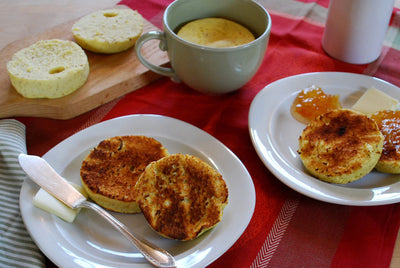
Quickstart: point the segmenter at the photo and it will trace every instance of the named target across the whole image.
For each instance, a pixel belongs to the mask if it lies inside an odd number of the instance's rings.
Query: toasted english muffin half
[[[140,209],[136,201],[134,193],[134,187],[139,177],[145,169],[147,165],[168,155],[168,151],[161,143],[151,137],[130,135],[132,136],[118,136],[106,139],[100,142],[83,161],[80,171],[82,184],[84,189],[92,200],[101,206],[109,210],[124,213],[139,213]]]
[[[223,211],[228,202],[228,189],[226,184],[220,173],[203,161],[195,156],[179,154],[174,154],[151,163],[148,165],[136,184],[135,189],[139,205],[147,221],[154,230],[163,236],[173,239],[185,241],[194,239],[215,226],[221,221],[223,215]]]
[[[399,125],[400,121],[400,111],[382,110],[371,115],[371,117],[377,124],[379,128],[385,139],[382,154],[378,162],[375,167],[378,171],[386,173],[395,174],[400,174],[400,149],[399,145],[400,139],[400,129]]]
[[[338,109],[326,113],[319,116],[306,127],[299,138],[299,148],[298,152],[305,167],[312,175],[321,180],[332,183],[343,184],[358,180],[370,172],[375,166],[381,156],[384,138],[375,122],[364,114],[346,109]]]

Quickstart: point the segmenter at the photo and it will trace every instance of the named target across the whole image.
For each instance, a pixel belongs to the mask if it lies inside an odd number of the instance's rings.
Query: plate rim
[[[335,204],[359,206],[369,206],[382,205],[396,203],[400,201],[400,191],[395,194],[393,198],[388,198],[372,200],[356,200],[344,199],[340,196],[336,196],[326,192],[320,188],[314,189],[315,185],[310,187],[294,177],[295,175],[310,176],[303,172],[296,174],[297,170],[287,162],[281,159],[280,155],[277,154],[271,137],[267,137],[269,144],[264,144],[259,135],[259,128],[256,124],[255,114],[265,94],[274,92],[274,87],[281,86],[294,80],[301,81],[296,89],[281,89],[288,93],[293,93],[316,83],[312,82],[317,79],[324,79],[337,82],[337,84],[343,83],[339,78],[354,79],[358,81],[371,81],[370,87],[375,85],[379,85],[400,91],[399,87],[381,79],[369,75],[346,72],[310,72],[295,75],[279,79],[267,85],[257,93],[250,106],[248,119],[249,123],[249,131],[252,143],[255,149],[257,154],[263,163],[277,179],[290,188],[301,194],[317,200]],[[379,188],[392,188],[387,186],[373,188],[367,193],[372,194],[373,190],[379,193]],[[359,194],[368,191],[365,189],[359,189],[351,188],[351,190]],[[286,170],[281,164],[283,162],[293,170]],[[277,102],[272,109],[278,109],[281,103]],[[400,182],[395,182],[393,187],[400,188]],[[306,86],[301,83],[306,80],[311,82]],[[268,116],[267,123],[271,123],[273,117]],[[317,180],[317,184],[326,184],[328,183]],[[328,184],[334,187],[342,187],[334,184]],[[339,191],[350,191],[345,188]],[[329,82],[331,85],[336,83]]]
[[[224,216],[221,222],[236,217],[239,221],[235,234],[227,234],[225,229],[216,231],[212,237],[208,236],[195,246],[176,255],[177,264],[185,264],[185,259],[191,256],[184,256],[186,251],[194,251],[197,247],[199,252],[202,248],[201,244],[210,244],[202,242],[209,240],[217,242],[223,238],[224,244],[207,251],[207,254],[196,263],[195,266],[202,267],[210,264],[226,252],[240,237],[246,229],[251,220],[254,212],[256,199],[255,188],[250,174],[242,162],[232,151],[216,138],[203,130],[182,120],[166,116],[153,114],[134,114],[114,118],[95,124],[76,133],[65,139],[52,148],[43,156],[53,167],[56,171],[61,172],[67,167],[70,162],[66,163],[55,163],[54,158],[61,148],[72,141],[79,141],[83,135],[98,128],[101,129],[110,125],[123,122],[139,122],[142,120],[154,122],[160,122],[169,123],[180,126],[187,131],[193,131],[193,137],[209,141],[216,153],[210,154],[209,149],[206,145],[195,145],[203,149],[200,153],[209,157],[221,154],[234,163],[234,169],[239,170],[244,177],[240,180],[247,183],[247,198],[248,211],[239,216],[226,214],[231,213],[235,209],[231,206],[230,210],[224,212]],[[55,254],[49,245],[44,244],[47,240],[45,235],[38,233],[38,228],[35,224],[35,218],[31,218],[33,205],[31,202],[25,200],[32,195],[31,191],[40,188],[28,178],[22,185],[20,196],[20,209],[23,220],[28,231],[35,242],[44,254],[52,261],[60,267],[70,267],[73,262],[77,267],[81,267],[72,261],[72,254],[68,260],[65,255]],[[234,184],[231,179],[224,178],[229,186],[229,202],[226,208],[230,205],[233,200],[237,200],[238,196],[231,196]],[[209,159],[217,166],[223,167],[233,163],[229,163],[224,159]],[[129,263],[134,267],[141,267],[148,266],[148,263],[136,263]],[[159,136],[166,138],[177,139],[182,140],[181,137],[169,137],[169,132]],[[81,153],[89,148],[87,144],[87,147],[74,153],[75,158]],[[139,134],[136,129],[131,128],[133,135]],[[96,144],[101,140],[96,140],[92,143]],[[212,242],[208,247],[213,247]],[[232,238],[224,238],[227,235]],[[58,234],[61,240],[61,234]],[[218,146],[216,150],[214,146]]]

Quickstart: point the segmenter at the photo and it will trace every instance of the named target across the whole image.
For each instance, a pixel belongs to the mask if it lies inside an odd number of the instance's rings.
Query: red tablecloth
[[[396,237],[400,224],[400,204],[369,207],[359,207],[336,205],[317,201],[301,195],[287,187],[271,174],[258,157],[251,143],[248,128],[248,112],[252,100],[263,87],[278,79],[306,72],[339,71],[367,74],[381,78],[400,87],[400,36],[399,32],[400,14],[398,10],[394,10],[391,22],[391,30],[394,35],[388,35],[381,56],[377,61],[367,65],[351,65],[333,59],[325,54],[321,47],[321,42],[327,10],[328,0],[316,1],[311,0],[295,1],[260,0],[270,13],[273,23],[269,46],[261,68],[253,79],[237,92],[221,96],[213,96],[197,93],[183,84],[177,84],[166,78],[162,78],[123,97],[78,117],[67,121],[36,118],[17,118],[27,126],[27,145],[29,154],[42,155],[59,142],[76,132],[101,121],[129,114],[158,114],[177,118],[200,128],[214,136],[232,150],[242,161],[252,177],[256,191],[256,205],[253,217],[248,227],[238,241],[223,255],[213,263],[209,267],[247,267],[251,266],[290,267],[389,267]],[[160,28],[163,11],[172,0],[124,0],[120,3],[139,11],[145,18]]]

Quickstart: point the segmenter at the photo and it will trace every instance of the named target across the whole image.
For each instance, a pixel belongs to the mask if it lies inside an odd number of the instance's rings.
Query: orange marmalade
[[[400,160],[400,111],[384,110],[386,111],[380,111],[375,113],[370,116],[377,124],[385,139],[384,141],[383,150],[381,157],[382,160]]]
[[[291,113],[293,117],[297,120],[302,123],[308,124],[311,120],[320,115],[329,111],[341,108],[338,95],[328,95],[323,92],[321,88],[314,86],[303,90],[298,94],[291,107]]]

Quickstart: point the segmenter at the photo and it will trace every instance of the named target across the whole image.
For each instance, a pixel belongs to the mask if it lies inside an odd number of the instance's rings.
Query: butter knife
[[[118,230],[137,248],[150,263],[157,267],[176,267],[174,257],[166,251],[141,238],[131,233],[126,226],[98,205],[92,202],[86,200],[86,198],[61,176],[42,158],[37,156],[23,154],[19,154],[18,158],[20,166],[31,179],[49,193],[61,201],[66,205],[74,209],[79,207],[92,209],[114,226]]]

